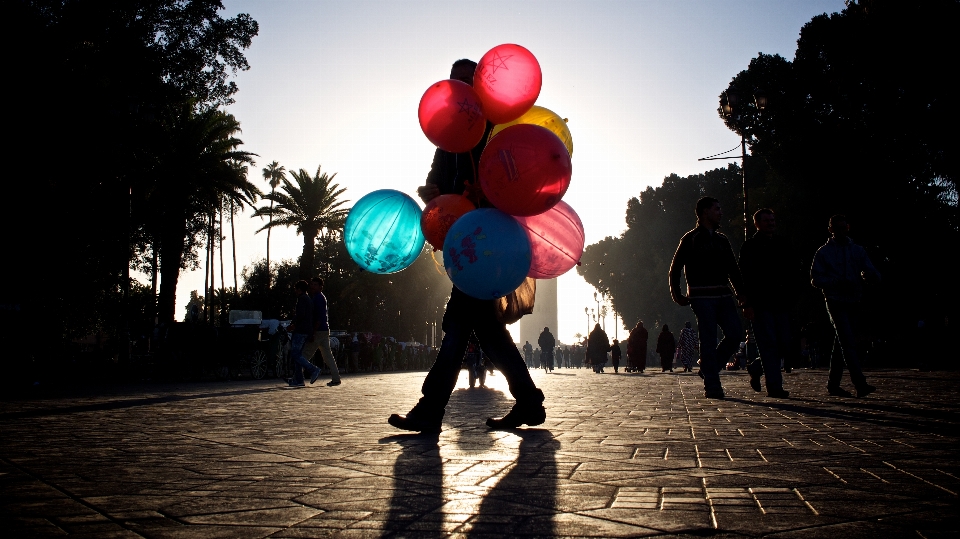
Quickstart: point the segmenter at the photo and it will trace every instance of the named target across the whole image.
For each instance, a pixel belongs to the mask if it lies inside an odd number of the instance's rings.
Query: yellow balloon
[[[572,158],[573,148],[572,136],[567,126],[566,120],[557,115],[557,114],[546,108],[534,105],[530,110],[517,119],[511,122],[497,125],[493,128],[487,142],[501,131],[510,126],[518,124],[528,124],[541,126],[553,132],[563,143]]]

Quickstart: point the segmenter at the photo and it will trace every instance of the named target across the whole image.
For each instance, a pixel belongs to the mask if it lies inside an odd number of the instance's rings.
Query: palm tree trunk
[[[176,291],[183,257],[184,241],[186,234],[186,212],[184,208],[175,206],[165,210],[164,221],[161,225],[161,230],[159,240],[159,268],[160,276],[158,302],[158,311],[159,323],[168,327],[175,321],[176,305]]]
[[[221,200],[219,211],[219,229],[217,234],[220,250],[220,262],[221,266],[220,273],[221,280],[220,301],[220,316],[223,316],[225,307],[225,299],[224,295],[225,289],[224,267],[223,254],[223,224],[222,213],[223,205]]]
[[[313,271],[315,256],[315,241],[319,231],[314,229],[303,230],[303,237],[304,245],[301,258],[299,270],[299,279],[309,280]]]
[[[207,233],[207,240],[205,248],[205,275],[203,316],[205,322],[209,320],[210,278],[212,272],[210,267],[211,259],[211,236],[209,230],[209,221],[208,216],[205,216],[206,225],[208,226]]]
[[[230,215],[231,233],[232,257],[233,258],[234,288],[234,293],[238,292],[237,264],[236,259],[236,246],[234,222],[234,201],[232,197],[230,200],[231,217]]]
[[[272,275],[270,267],[270,240],[272,228],[273,227],[268,225],[267,232],[268,232],[267,239],[266,260],[267,282],[267,291],[269,291],[271,287]],[[271,197],[270,206],[270,212],[268,224],[272,225],[272,213],[274,202]],[[275,188],[271,185],[271,195],[275,193]]]

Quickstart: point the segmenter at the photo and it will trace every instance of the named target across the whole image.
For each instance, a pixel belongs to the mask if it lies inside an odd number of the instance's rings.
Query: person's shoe
[[[541,425],[546,419],[545,408],[540,404],[523,404],[517,403],[508,414],[501,418],[488,418],[486,422],[487,426],[496,430],[506,430],[515,429],[525,424],[531,426]]]
[[[427,434],[433,434],[441,432],[441,420],[425,420],[411,413],[405,415],[393,414],[389,416],[388,421],[390,425],[403,430],[419,432]]]
[[[332,380],[326,384],[326,385],[330,387],[337,386],[341,385],[342,381],[338,379],[336,380]]]
[[[305,387],[305,383],[301,381],[302,382],[296,382],[292,379],[288,379],[287,382],[288,386],[293,387]]]
[[[318,367],[311,377],[310,382],[311,385],[315,383],[319,377],[321,373],[321,369],[319,368]]]
[[[842,388],[838,387],[828,387],[828,394],[832,396],[852,398],[853,394],[846,390]]]
[[[704,397],[711,399],[721,399],[719,400],[725,399],[725,392],[721,389],[711,389],[709,390],[705,390]]]
[[[756,392],[760,392],[762,389],[760,378],[751,375],[750,380],[750,385],[752,389]]]
[[[789,396],[789,392],[782,389],[770,390],[769,389],[767,393],[768,397],[777,398],[786,398]]]
[[[704,375],[701,369],[697,371],[698,376],[702,379],[704,379]]]
[[[856,397],[860,398],[864,397],[876,391],[876,387],[869,384],[864,383],[863,385],[856,388]]]

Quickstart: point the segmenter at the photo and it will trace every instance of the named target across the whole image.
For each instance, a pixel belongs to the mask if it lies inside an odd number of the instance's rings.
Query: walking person
[[[615,338],[611,347],[611,361],[615,371],[615,373],[618,373],[618,369],[622,355],[622,351],[619,345],[619,341]]]
[[[438,354],[422,385],[422,398],[406,415],[392,414],[387,421],[394,427],[405,430],[436,433],[440,431],[446,405],[456,384],[468,339],[474,333],[481,346],[504,376],[516,401],[511,411],[503,418],[489,418],[486,423],[492,429],[511,429],[525,425],[539,425],[545,421],[544,394],[535,385],[523,360],[504,324],[497,319],[496,302],[492,300],[482,300],[469,296],[454,286],[443,317],[442,327],[444,335]],[[493,126],[488,122],[482,140],[468,153],[456,154],[437,149],[425,185],[418,188],[418,194],[425,204],[442,194],[463,194],[468,183],[476,185],[475,164],[479,162],[488,135]],[[453,64],[450,77],[472,86],[476,63],[462,58]]]
[[[697,319],[701,359],[700,373],[704,381],[704,394],[706,398],[721,399],[725,397],[719,374],[721,368],[736,350],[743,332],[734,297],[728,285],[732,284],[739,297],[742,286],[741,272],[729,241],[719,230],[723,215],[719,201],[711,197],[703,197],[696,202],[697,226],[682,237],[674,256],[669,272],[669,283],[672,299],[679,305],[692,307]],[[688,291],[684,294],[680,284],[681,273],[685,278]],[[717,326],[723,331],[723,339],[717,344]]]
[[[669,326],[664,324],[658,338],[656,352],[660,356],[662,372],[668,371],[673,372],[673,361],[676,350],[676,342],[674,336],[669,330]]]
[[[552,372],[554,367],[554,350],[556,346],[556,342],[554,337],[547,326],[544,328],[538,339],[538,344],[541,350],[541,362],[545,371]]]
[[[289,387],[305,387],[303,372],[305,370],[311,375],[310,384],[315,383],[320,374],[320,368],[312,364],[303,356],[304,346],[309,338],[314,334],[313,313],[313,305],[308,293],[309,286],[306,280],[300,280],[295,283],[294,287],[297,299],[293,321],[288,327],[288,331],[292,331],[290,355],[294,363],[293,376],[288,382]]]
[[[305,359],[311,359],[318,350],[329,369],[331,374],[331,381],[326,384],[330,386],[337,386],[341,384],[340,374],[330,345],[330,337],[327,301],[323,293],[324,281],[319,277],[314,277],[309,284],[309,292],[312,304],[313,333],[304,344],[302,354]]]
[[[587,354],[593,367],[595,373],[604,373],[603,368],[607,360],[607,353],[610,349],[610,342],[608,337],[598,322],[589,336],[588,341]]]
[[[861,370],[855,332],[860,318],[859,306],[863,291],[863,282],[879,283],[880,275],[870,260],[864,248],[856,244],[848,237],[849,225],[846,216],[838,214],[831,217],[829,223],[830,239],[816,251],[811,269],[811,281],[814,287],[820,288],[824,294],[827,310],[839,342],[842,361],[838,360],[836,352],[831,356],[828,389],[830,395],[848,397],[853,396],[850,392],[840,387],[845,362],[858,397],[863,397],[875,391],[875,387],[869,384]]]
[[[790,394],[783,389],[783,378],[780,371],[781,360],[786,366],[791,363],[793,345],[790,328],[790,312],[797,302],[799,285],[802,273],[800,259],[795,254],[788,240],[776,234],[776,217],[773,209],[765,208],[754,213],[753,220],[757,231],[755,235],[744,242],[741,248],[739,264],[743,273],[744,285],[744,294],[750,302],[750,308],[743,309],[745,316],[751,320],[760,356],[760,365],[750,365],[750,385],[756,391],[761,391],[760,374],[765,378],[768,397],[785,398]]]
[[[529,341],[525,341],[523,348],[524,357],[526,365],[527,365],[528,369],[533,365],[533,348]]]
[[[643,321],[638,321],[636,325],[630,333],[627,345],[628,362],[630,369],[634,372],[643,373],[645,369],[648,338],[648,332],[643,326]]]
[[[684,328],[681,330],[676,353],[677,357],[684,368],[684,372],[692,372],[692,367],[695,363],[697,359],[697,345],[696,336],[689,321],[687,321]]]

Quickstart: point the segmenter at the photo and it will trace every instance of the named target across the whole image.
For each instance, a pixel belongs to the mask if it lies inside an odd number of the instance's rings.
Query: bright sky
[[[418,126],[417,107],[423,92],[434,82],[448,77],[452,61],[465,57],[477,61],[487,50],[501,43],[520,43],[536,56],[543,70],[543,87],[537,103],[568,119],[574,142],[572,183],[564,198],[581,215],[588,244],[623,232],[626,201],[671,173],[694,174],[727,163],[696,160],[737,146],[740,138],[725,128],[716,112],[719,94],[758,52],[777,53],[792,60],[800,27],[815,15],[843,10],[843,0],[577,1],[225,0],[225,16],[248,12],[261,27],[246,55],[252,69],[236,77],[240,90],[230,110],[242,124],[244,148],[259,155],[250,178],[267,191],[260,169],[276,159],[289,170],[303,168],[313,173],[319,165],[333,173],[351,202],[376,189],[393,188],[413,195],[427,174],[434,150]],[[559,280],[559,339],[567,343],[586,328],[583,307],[595,306],[592,289],[572,270]],[[248,213],[236,221],[239,268],[265,256],[266,233],[253,234],[263,224]],[[295,259],[302,250],[302,238],[292,229],[274,229],[271,242],[271,260]],[[180,276],[177,301],[179,319],[191,290],[203,290],[203,269]],[[232,286],[232,268],[226,241],[227,285]],[[606,327],[613,336],[612,313]]]

